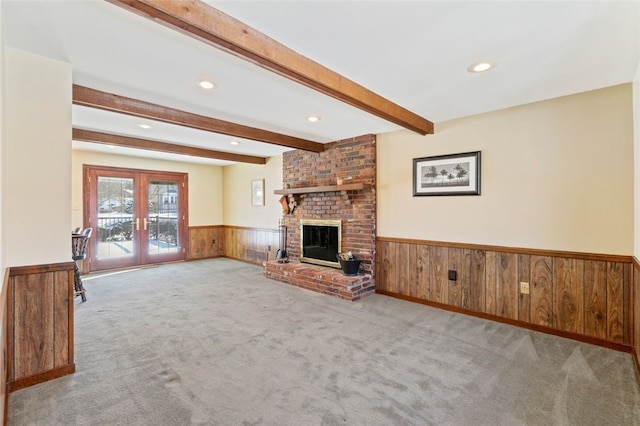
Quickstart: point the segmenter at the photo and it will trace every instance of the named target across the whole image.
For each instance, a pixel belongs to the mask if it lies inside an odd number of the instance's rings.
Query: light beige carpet
[[[310,292],[263,278],[261,268],[225,258],[164,266],[85,280],[88,302],[76,301],[76,374],[13,393],[10,397],[10,425],[629,425],[640,424],[640,400],[630,355],[374,294],[354,303]]]

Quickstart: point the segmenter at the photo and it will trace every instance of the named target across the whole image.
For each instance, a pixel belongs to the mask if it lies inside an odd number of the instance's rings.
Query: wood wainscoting
[[[627,352],[632,351],[633,337],[633,323],[632,282],[637,283],[640,268],[637,264],[633,273],[631,256],[606,255],[438,242],[377,237],[377,263],[376,292],[434,306],[579,340]],[[529,283],[529,295],[520,292],[521,282]],[[456,280],[447,279],[449,270],[456,272]]]
[[[7,296],[10,278],[10,271],[7,267],[4,272],[2,286],[0,293],[0,335],[1,333],[0,339],[1,353],[4,354],[4,361],[0,363],[0,390],[1,394],[0,401],[2,405],[2,414],[3,418],[2,425],[7,425],[8,423],[9,392],[7,384],[8,375],[7,368],[7,359],[8,323],[8,319],[7,308],[8,310]]]
[[[633,348],[633,357],[636,369],[636,375],[640,384],[640,261],[635,257],[633,257],[633,270],[632,274],[633,280],[632,279],[633,284],[631,292],[632,308],[631,321],[631,325],[633,332],[632,336]]]
[[[213,225],[209,226],[195,226],[189,227],[189,251],[188,260],[194,260],[218,257],[227,257],[245,262],[261,265],[266,261],[275,259],[280,243],[280,235],[277,229],[252,228],[241,226]]]
[[[199,226],[189,227],[189,242],[188,259],[193,260],[220,257],[224,255],[224,225],[216,225],[214,226]]]
[[[279,246],[279,233],[277,229],[267,229],[243,227],[231,226],[224,226],[224,256],[235,259],[255,264],[260,265],[265,261],[274,260]]]
[[[193,260],[220,257],[227,257],[246,262],[261,265],[265,261],[274,260],[279,246],[279,229],[268,229],[220,225],[212,226],[198,226],[189,228],[189,250],[188,259]]]
[[[57,264],[14,267],[10,267],[7,297],[7,371],[8,391],[12,392],[42,382],[73,373],[75,369],[74,358],[74,325],[73,284],[74,262],[67,262]]]

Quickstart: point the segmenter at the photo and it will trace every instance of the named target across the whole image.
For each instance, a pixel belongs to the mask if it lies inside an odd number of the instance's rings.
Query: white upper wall
[[[637,183],[640,182],[640,64],[639,62],[635,75],[633,83],[633,115],[634,137],[634,223],[634,256],[640,260],[640,184]]]
[[[223,173],[224,179],[224,225],[276,229],[282,216],[282,208],[278,200],[281,196],[273,194],[275,189],[282,189],[282,156],[269,157],[266,165],[238,164],[224,167]],[[252,180],[265,180],[265,205],[252,206],[251,191]]]
[[[69,219],[71,215],[71,137],[72,69],[70,64],[45,58],[14,49],[5,49],[4,108],[4,202],[5,226],[2,238],[7,248],[6,256],[7,266],[41,265],[71,261],[71,255]]]
[[[378,213],[378,236],[516,247],[629,255],[633,252],[634,190],[632,84],[625,84],[608,88],[521,106],[437,124],[434,135],[422,136],[406,131],[378,135],[377,169]],[[412,197],[412,160],[416,158],[471,151],[482,151],[481,196]]]
[[[6,180],[5,151],[6,142],[5,133],[4,114],[6,110],[4,98],[4,94],[5,90],[4,85],[5,49],[0,47],[0,109],[2,116],[0,116],[0,272],[4,274],[6,263],[6,244],[7,242],[5,237],[6,233],[5,214],[5,206],[8,204],[5,202],[6,192]],[[0,31],[0,46],[4,46],[2,31]],[[2,18],[2,2],[0,2],[0,23]]]
[[[219,225],[223,223],[223,212],[222,203],[223,197],[222,168],[217,166],[189,163],[164,161],[159,160],[74,150],[72,158],[73,187],[71,205],[73,209],[69,229],[79,226],[83,226],[82,208],[83,198],[83,164],[160,171],[188,173],[188,190],[189,226]]]

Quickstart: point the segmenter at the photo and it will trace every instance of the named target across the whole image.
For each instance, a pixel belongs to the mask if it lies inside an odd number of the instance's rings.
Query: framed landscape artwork
[[[480,195],[480,181],[481,159],[480,151],[427,157],[413,159],[413,196],[473,195]]]
[[[252,201],[252,206],[264,206],[264,179],[259,179],[251,181]]]

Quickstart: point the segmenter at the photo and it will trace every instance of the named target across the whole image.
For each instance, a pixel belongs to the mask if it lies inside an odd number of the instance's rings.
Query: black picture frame
[[[481,171],[481,151],[434,156],[418,158],[413,158],[413,196],[441,196],[464,195],[480,195]]]

